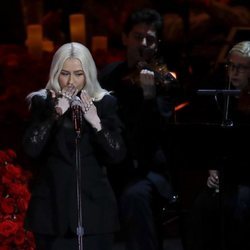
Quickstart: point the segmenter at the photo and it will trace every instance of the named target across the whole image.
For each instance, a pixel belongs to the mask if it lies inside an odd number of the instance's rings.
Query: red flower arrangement
[[[24,219],[30,197],[30,193],[28,188],[28,184],[32,176],[30,172],[25,170],[18,165],[14,163],[16,158],[16,154],[13,150],[9,149],[10,150],[0,151],[0,250],[35,250],[35,245],[33,235],[31,232],[27,231],[23,228]]]

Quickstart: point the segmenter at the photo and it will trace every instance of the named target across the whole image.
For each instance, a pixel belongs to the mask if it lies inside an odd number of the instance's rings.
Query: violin
[[[140,71],[144,69],[154,72],[155,82],[155,84],[160,86],[163,87],[168,87],[168,85],[174,81],[176,81],[176,79],[173,74],[169,71],[166,65],[166,64],[158,62],[160,61],[155,61],[152,63],[148,63],[144,61],[138,63],[136,69],[130,74],[125,78],[129,79],[133,84],[140,84]]]

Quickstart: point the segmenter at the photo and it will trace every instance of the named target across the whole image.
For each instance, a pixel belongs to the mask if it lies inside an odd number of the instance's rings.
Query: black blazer
[[[36,168],[35,180],[32,189],[32,195],[27,214],[26,221],[26,228],[38,233],[63,235],[69,229],[75,232],[77,227],[76,168],[76,134],[74,130],[71,115],[70,109],[61,118],[56,118],[54,114],[53,99],[48,95],[44,97],[37,95],[32,98],[31,110],[32,115],[31,122],[25,133],[23,142],[25,151],[28,155],[36,160]],[[83,122],[80,143],[82,192],[82,203],[83,225],[85,234],[91,234],[113,232],[119,228],[116,200],[106,175],[105,163],[109,163],[113,166],[118,162],[123,159],[125,152],[124,144],[120,135],[121,125],[116,115],[116,99],[110,95],[105,95],[102,100],[94,103],[97,109],[103,128],[100,132],[96,132],[85,120]]]

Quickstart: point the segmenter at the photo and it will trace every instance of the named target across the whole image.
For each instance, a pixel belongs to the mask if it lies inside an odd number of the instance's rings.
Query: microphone
[[[82,109],[81,102],[80,98],[77,95],[71,103],[72,117],[74,128],[77,134],[80,134],[81,132],[82,125],[83,119],[83,113]]]

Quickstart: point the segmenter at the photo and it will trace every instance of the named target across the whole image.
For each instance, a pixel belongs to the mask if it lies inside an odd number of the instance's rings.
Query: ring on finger
[[[69,100],[72,100],[72,97],[68,95],[63,93],[62,95]]]

